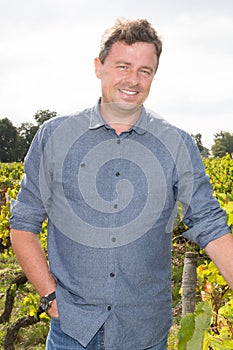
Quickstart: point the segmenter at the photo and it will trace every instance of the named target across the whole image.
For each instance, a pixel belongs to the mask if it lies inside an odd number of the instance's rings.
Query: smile
[[[131,95],[135,95],[139,93],[136,91],[132,91],[120,89],[120,91],[126,94]]]

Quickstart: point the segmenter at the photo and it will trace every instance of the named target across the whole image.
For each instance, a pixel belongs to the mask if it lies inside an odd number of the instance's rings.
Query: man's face
[[[138,42],[128,46],[125,42],[116,42],[112,47],[109,54],[102,65],[98,57],[95,60],[95,68],[96,76],[101,79],[102,91],[102,95],[101,104],[106,103],[113,103],[120,104],[123,108],[128,109],[137,106],[141,106],[149,95],[150,88],[158,65],[158,60],[155,47],[153,43]]]

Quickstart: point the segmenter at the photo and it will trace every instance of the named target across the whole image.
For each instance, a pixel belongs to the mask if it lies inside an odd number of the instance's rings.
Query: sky
[[[116,18],[146,18],[154,27],[163,40],[163,48],[159,68],[154,79],[149,97],[145,103],[146,107],[155,112],[168,121],[192,134],[201,133],[204,146],[209,148],[213,145],[214,135],[222,130],[233,134],[233,0],[146,0],[142,1],[122,0],[113,1],[107,0],[92,1],[82,0],[0,0],[0,119],[8,117],[16,127],[25,122],[35,122],[33,116],[39,110],[55,111],[59,115],[73,113],[94,105],[100,96],[100,82],[95,75],[93,62],[99,51],[100,40],[104,30],[113,24]]]

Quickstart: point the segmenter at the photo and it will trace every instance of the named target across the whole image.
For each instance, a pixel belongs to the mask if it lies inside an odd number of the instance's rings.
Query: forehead
[[[141,42],[137,42],[131,45],[129,45],[124,42],[117,42],[112,45],[112,46],[108,55],[105,60],[117,61],[115,60],[121,60],[125,61],[129,60],[133,62],[134,61],[146,61],[151,63],[157,65],[158,59],[156,53],[156,49],[154,44],[153,43]]]

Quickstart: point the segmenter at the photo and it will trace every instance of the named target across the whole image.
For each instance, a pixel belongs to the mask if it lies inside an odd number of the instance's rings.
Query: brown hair
[[[113,26],[105,31],[102,37],[101,43],[100,47],[99,58],[102,64],[103,64],[105,60],[108,55],[113,44],[119,41],[122,41],[129,45],[131,45],[137,42],[143,42],[152,43],[155,45],[157,57],[159,58],[162,51],[162,42],[157,33],[150,23],[145,19],[140,19],[136,20],[126,20],[122,21],[118,19]]]

